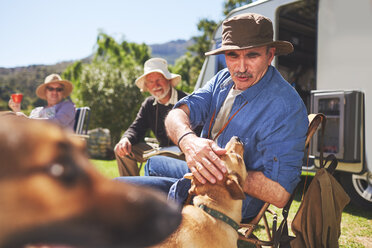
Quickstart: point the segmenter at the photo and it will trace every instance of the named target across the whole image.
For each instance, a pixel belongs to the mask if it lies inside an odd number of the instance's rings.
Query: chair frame
[[[289,209],[294,197],[296,190],[291,194],[291,196],[285,207],[284,207],[282,212],[283,220],[278,229],[277,226],[277,213],[269,209],[270,203],[265,202],[263,206],[257,215],[248,223],[241,223],[239,231],[239,240],[241,240],[253,244],[259,248],[263,246],[278,247],[279,243],[282,239],[281,234],[285,234],[288,237],[287,218]],[[309,156],[309,148],[311,140],[313,136],[320,126],[322,127],[322,133],[321,137],[323,137],[325,127],[326,119],[325,115],[320,113],[316,114],[309,114],[308,116],[309,124],[307,134],[306,133],[305,149],[307,153],[306,157],[308,164]],[[253,232],[257,227],[262,218],[263,220],[267,236],[267,240],[261,240],[256,237]],[[271,230],[267,220],[266,212],[273,215],[273,222]],[[323,164],[323,142],[321,138],[321,145],[320,160]]]
[[[88,107],[81,107],[76,109],[75,118],[74,128],[75,134],[80,135],[87,135],[88,131],[89,124],[90,118],[90,108]]]

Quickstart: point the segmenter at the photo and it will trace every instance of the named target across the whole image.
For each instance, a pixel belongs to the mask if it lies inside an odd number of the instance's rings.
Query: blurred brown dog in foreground
[[[187,205],[183,208],[182,213],[183,218],[180,226],[168,239],[154,247],[170,248],[174,247],[183,248],[187,247],[194,248],[203,248],[207,247],[220,248],[226,248],[237,247],[238,235],[237,229],[242,217],[242,200],[246,198],[243,189],[243,184],[246,178],[247,173],[243,159],[243,145],[237,137],[232,137],[226,146],[227,153],[220,158],[225,162],[228,171],[223,180],[213,184],[207,183],[203,185],[195,178],[190,174],[184,177],[192,179],[189,193],[195,195],[193,199],[193,205]]]
[[[143,247],[159,243],[175,230],[181,221],[181,215],[178,207],[169,203],[163,195],[150,189],[117,182],[107,179],[96,171],[86,155],[83,143],[56,125],[40,120],[32,120],[7,114],[0,114],[0,248],[13,248],[33,244],[52,244],[85,247]]]

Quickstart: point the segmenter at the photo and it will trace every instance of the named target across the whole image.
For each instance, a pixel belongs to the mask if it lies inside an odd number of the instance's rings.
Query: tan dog
[[[188,205],[183,208],[182,213],[183,219],[179,228],[166,241],[155,247],[175,247],[182,248],[186,247],[195,248],[217,247],[226,248],[237,247],[238,235],[237,231],[230,224],[234,222],[236,224],[240,223],[242,216],[242,201],[245,197],[242,187],[247,174],[243,158],[243,146],[237,137],[232,137],[226,147],[227,153],[221,157],[227,166],[228,172],[223,181],[215,184],[208,183],[204,185],[200,183],[191,176],[192,181],[192,185],[189,193],[197,195],[193,199],[193,205]],[[226,216],[224,221],[211,215],[220,215],[219,212]],[[200,206],[206,206],[204,211]],[[230,221],[225,220],[230,219]]]
[[[85,155],[84,147],[67,133],[56,125],[40,120],[30,120],[25,118],[8,115],[0,115],[0,248],[7,248],[22,247],[27,244],[62,244],[83,247],[142,247],[159,243],[175,230],[181,221],[181,216],[179,208],[167,202],[165,197],[159,193],[149,189],[117,182],[107,179],[96,171]]]

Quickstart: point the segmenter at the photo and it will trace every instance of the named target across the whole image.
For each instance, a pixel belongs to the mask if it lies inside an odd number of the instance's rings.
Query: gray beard
[[[157,96],[153,95],[155,99],[155,100],[159,102],[159,101],[167,96],[171,88],[172,87],[168,87],[168,90],[163,92],[165,93],[161,94],[163,95]]]

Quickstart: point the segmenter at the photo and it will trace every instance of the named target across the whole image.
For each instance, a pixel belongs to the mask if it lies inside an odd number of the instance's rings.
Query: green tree
[[[203,19],[199,21],[197,28],[202,33],[200,36],[196,36],[192,37],[192,38],[195,43],[191,46],[187,47],[189,52],[178,60],[177,59],[175,65],[176,71],[182,75],[182,79],[183,78],[187,79],[186,84],[190,87],[194,87],[205,59],[204,53],[210,49],[213,37],[213,33],[217,26],[217,23],[212,20]],[[181,68],[185,66],[186,69]]]
[[[123,63],[128,63],[131,59],[138,64],[141,65],[150,58],[150,51],[149,47],[145,44],[128,43],[125,39],[121,44],[117,43],[113,38],[108,35],[101,32],[97,37],[97,50],[94,57],[94,61],[105,61],[112,65],[120,65]]]
[[[116,144],[120,138],[122,133],[133,121],[144,97],[134,83],[135,79],[142,74],[143,63],[150,57],[149,48],[144,44],[129,43],[125,41],[118,43],[111,37],[103,33],[98,33],[96,49],[93,60],[89,63],[77,62],[67,68],[63,75],[67,79],[71,80],[74,84],[75,88],[72,97],[77,106],[89,106],[91,110],[90,128],[102,127],[110,129],[112,139],[112,143]]]
[[[195,77],[196,73],[193,71],[195,67],[193,65],[195,58],[196,57],[192,56],[190,52],[186,52],[185,55],[182,56],[176,60],[174,66],[171,66],[171,70],[176,74],[180,74],[182,79],[181,84],[182,85],[177,86],[177,88],[183,91],[187,92],[191,92],[193,91],[192,82],[196,81]]]
[[[92,127],[104,127],[110,130],[114,145],[120,139],[122,131],[126,129],[135,118],[138,108],[143,99],[142,95],[138,89],[133,83],[135,79],[141,72],[140,66],[133,66],[130,68],[123,64],[115,67],[106,62],[96,62],[91,64],[84,66],[81,75],[81,80],[80,91],[81,101],[86,105],[91,107],[91,123]]]

